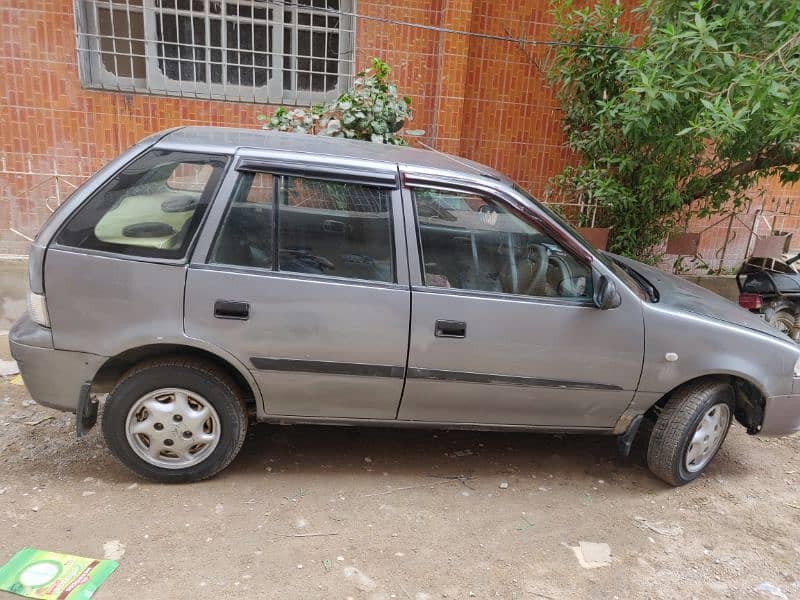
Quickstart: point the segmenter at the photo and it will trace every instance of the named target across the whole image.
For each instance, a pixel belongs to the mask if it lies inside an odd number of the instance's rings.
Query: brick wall
[[[261,105],[82,90],[78,79],[72,1],[68,0],[5,0],[0,12],[0,253],[26,253],[27,242],[10,229],[32,237],[57,201],[109,159],[148,134],[171,126],[195,124],[257,127],[256,115],[270,109]],[[558,108],[539,68],[547,50],[503,41],[455,35],[358,19],[356,43],[358,65],[364,65],[375,55],[391,64],[402,93],[412,98],[415,115],[412,128],[426,130],[423,143],[491,165],[509,175],[536,195],[543,196],[549,179],[571,159],[560,132]],[[357,13],[366,16],[397,19],[419,24],[531,39],[549,38],[549,0],[357,0]],[[718,250],[720,230],[724,237],[725,223],[704,234],[701,250],[710,256]],[[768,199],[787,198],[799,205],[798,193],[772,186]],[[797,229],[799,223],[787,218],[780,227]],[[700,230],[704,223],[692,223],[689,230]]]
[[[700,234],[697,258],[670,254],[664,256],[660,266],[666,270],[685,271],[697,274],[733,274],[747,256],[752,256],[758,238],[770,236],[774,232],[787,232],[792,234],[790,248],[793,253],[800,253],[800,186],[787,187],[774,180],[767,180],[760,193],[753,193],[750,202],[733,215],[714,216],[703,219],[693,219],[675,234],[686,232]]]

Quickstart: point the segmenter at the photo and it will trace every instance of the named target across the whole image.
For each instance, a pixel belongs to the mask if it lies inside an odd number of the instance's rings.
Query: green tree
[[[800,5],[797,0],[646,0],[631,17],[613,0],[601,0],[586,8],[575,8],[570,0],[560,0],[555,9],[557,40],[567,43],[554,49],[548,72],[564,111],[563,124],[570,148],[579,156],[579,164],[568,167],[553,181],[564,192],[597,202],[603,209],[605,224],[613,227],[610,249],[646,260],[654,258],[654,250],[677,221],[691,212],[704,216],[735,208],[747,201],[747,192],[766,176],[777,175],[785,184],[800,180]],[[621,24],[640,32],[633,34]]]
[[[389,81],[390,67],[378,58],[373,58],[371,67],[357,73],[351,89],[341,95],[333,102],[288,110],[283,107],[278,108],[272,116],[259,115],[258,119],[263,122],[262,128],[299,133],[308,133],[398,145],[407,144],[398,131],[412,118],[411,101],[408,97],[400,97],[396,85]]]

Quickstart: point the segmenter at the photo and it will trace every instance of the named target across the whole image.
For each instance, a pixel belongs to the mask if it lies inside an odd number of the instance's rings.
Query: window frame
[[[574,306],[596,307],[593,297],[577,297],[537,296],[525,294],[433,286],[427,285],[424,270],[424,257],[416,199],[415,189],[426,189],[477,196],[500,205],[511,214],[551,238],[562,250],[588,269],[591,279],[595,280],[595,270],[592,262],[579,255],[555,236],[544,219],[533,218],[517,208],[501,195],[490,189],[479,186],[462,183],[441,182],[414,178],[414,181],[404,181],[404,189],[408,194],[408,201],[412,214],[412,223],[417,249],[416,255],[417,267],[412,287],[412,291],[450,295],[500,299]]]
[[[77,205],[69,207],[69,211],[50,238],[49,247],[70,252],[143,262],[172,265],[185,265],[189,263],[195,251],[226,178],[232,163],[232,155],[226,153],[208,152],[162,147],[156,144],[144,148],[122,164],[117,169],[94,182],[91,190]],[[96,196],[104,191],[109,181],[117,177],[129,167],[149,153],[156,151],[164,151],[218,158],[224,160],[214,186],[208,190],[208,201],[202,217],[195,228],[182,256],[175,258],[113,251],[63,244],[58,241],[64,231],[69,225]]]
[[[313,40],[310,45],[309,56],[300,56],[298,52],[299,31],[330,33],[334,28],[317,25],[300,25],[299,15],[307,12],[312,15],[327,14],[319,9],[291,4],[283,6],[264,3],[263,8],[273,13],[273,19],[264,21],[264,26],[271,31],[271,49],[265,53],[272,58],[272,66],[268,68],[268,83],[260,87],[226,83],[227,55],[231,52],[255,52],[247,49],[228,47],[225,42],[227,33],[226,23],[233,20],[246,26],[256,24],[256,18],[209,13],[209,0],[204,0],[204,12],[157,7],[156,0],[141,0],[141,6],[132,5],[129,0],[74,0],[74,22],[80,82],[83,88],[228,101],[308,105],[332,100],[349,86],[355,72],[356,0],[340,0],[338,35],[339,41],[336,59],[313,57]],[[206,65],[206,81],[175,81],[159,69],[159,46],[172,44],[157,39],[157,23],[179,16],[204,19],[208,36],[210,20],[221,20],[220,46],[223,83],[210,82],[210,71],[212,47],[208,38],[204,44],[192,44],[191,48],[202,48],[205,52],[204,60],[174,58],[179,62],[189,62],[193,65]],[[337,85],[327,92],[297,89],[297,61],[304,58],[309,60],[338,60]],[[103,54],[112,54],[116,66],[119,60],[130,60],[133,73],[133,43],[143,43],[145,50],[145,78],[116,75],[105,69],[102,59]],[[143,14],[143,40],[117,35],[114,30],[113,15],[117,11],[127,13],[127,26],[130,33],[130,15]],[[99,11],[104,9],[111,13],[111,36],[100,33]],[[128,51],[102,51],[101,38],[129,45]],[[292,53],[284,54],[284,35],[287,28],[292,34]],[[258,4],[255,0],[221,0],[222,4],[231,3],[254,7]],[[288,58],[291,65],[288,69],[292,83],[287,89],[283,85],[285,62]],[[291,22],[285,22],[285,12],[292,12]]]
[[[227,197],[221,202],[224,206],[216,217],[216,223],[210,223],[214,230],[205,247],[198,247],[197,252],[200,256],[196,259],[199,266],[210,269],[244,273],[256,273],[274,276],[324,281],[355,285],[395,288],[399,287],[408,288],[408,283],[401,270],[401,263],[398,259],[397,222],[398,211],[402,211],[402,201],[398,185],[378,184],[378,179],[325,171],[317,171],[312,168],[301,169],[296,166],[286,167],[262,165],[260,159],[240,158],[236,168],[231,169],[225,185],[219,194]],[[388,211],[389,247],[392,264],[393,281],[366,279],[329,274],[305,273],[280,269],[280,186],[283,177],[289,177],[356,185],[386,190],[388,194]],[[235,193],[242,178],[259,173],[271,174],[272,178],[272,267],[245,266],[216,262],[211,259],[234,201]]]

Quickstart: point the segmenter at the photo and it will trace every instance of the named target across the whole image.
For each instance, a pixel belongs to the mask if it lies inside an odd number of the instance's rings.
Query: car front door
[[[588,261],[576,257],[532,219],[510,206],[499,191],[436,184],[407,176],[408,188],[403,189],[417,222],[408,226],[408,236],[418,235],[419,255],[410,251],[409,264],[412,287],[412,321],[407,378],[399,419],[418,421],[537,426],[570,429],[611,427],[631,401],[641,373],[644,338],[641,303],[629,289],[622,290],[623,305],[611,310],[599,310],[592,301],[593,273]]]
[[[373,166],[365,177],[328,166],[287,164],[284,159],[273,161],[239,155],[236,169],[227,174],[187,273],[185,301],[185,333],[222,348],[250,367],[265,400],[264,413],[275,416],[394,419],[402,391],[407,354],[410,299],[402,214],[396,168]]]

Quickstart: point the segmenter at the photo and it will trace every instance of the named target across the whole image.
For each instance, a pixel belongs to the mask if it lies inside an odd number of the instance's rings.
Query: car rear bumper
[[[771,436],[789,435],[800,431],[800,388],[800,380],[796,380],[792,394],[788,395],[770,397],[766,399],[764,411],[764,419],[759,434]]]
[[[32,398],[39,404],[63,411],[76,412],[78,406],[82,385],[92,380],[106,358],[98,355],[53,349],[51,331],[34,323],[26,314],[16,322],[9,333],[9,343],[12,355],[17,362],[24,382]]]

